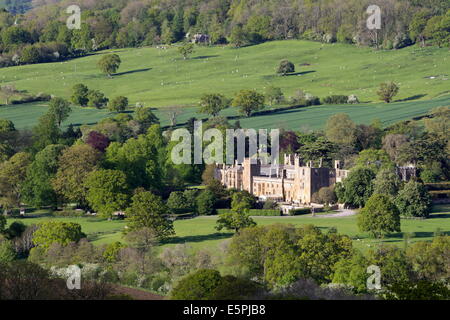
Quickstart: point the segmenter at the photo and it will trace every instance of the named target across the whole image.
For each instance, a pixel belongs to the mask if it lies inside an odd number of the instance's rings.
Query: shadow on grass
[[[406,98],[399,100],[394,101],[396,102],[403,102],[417,100],[427,96],[427,94],[420,94],[416,95]]]
[[[284,76],[292,76],[305,75],[310,73],[314,73],[317,71],[312,70],[312,71],[296,72],[287,74]]]
[[[137,73],[144,72],[151,70],[153,68],[142,68],[144,69],[139,69],[123,72],[117,73],[112,76],[120,76],[124,75]]]
[[[400,232],[400,233],[396,233],[390,234],[385,236],[385,240],[386,242],[395,241],[395,239],[401,239],[403,240],[405,232]],[[411,232],[411,234],[414,234],[413,238],[429,238],[434,237],[434,232]],[[441,231],[442,235],[450,235],[450,231]],[[406,234],[408,234],[407,231]]]
[[[217,233],[219,232],[205,235],[198,235],[179,237],[175,237],[171,239],[164,241],[164,244],[179,244],[196,242],[200,242],[212,240],[224,240],[229,238],[233,236],[235,234],[230,232],[224,233]]]
[[[190,58],[193,60],[199,60],[212,58],[219,57],[219,55],[204,55],[206,56],[200,56]]]

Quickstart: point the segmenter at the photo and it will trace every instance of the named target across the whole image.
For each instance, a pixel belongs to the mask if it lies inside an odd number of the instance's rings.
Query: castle
[[[269,200],[294,204],[310,204],[312,201],[312,196],[323,187],[333,186],[335,183],[340,182],[347,177],[349,171],[341,169],[341,161],[335,160],[333,169],[322,167],[322,160],[317,167],[313,167],[313,161],[303,162],[298,155],[284,155],[284,165],[264,165],[258,160],[256,161],[249,158],[245,158],[242,164],[226,165],[220,164],[216,166],[215,176],[222,184],[228,188],[234,188],[240,190],[245,190],[262,200]]]

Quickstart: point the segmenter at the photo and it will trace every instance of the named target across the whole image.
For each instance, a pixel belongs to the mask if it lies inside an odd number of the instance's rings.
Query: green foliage
[[[216,225],[216,230],[220,231],[223,229],[235,231],[238,234],[242,229],[256,226],[256,222],[249,216],[247,209],[236,211],[220,214],[217,220]]]
[[[97,65],[101,71],[102,72],[110,77],[112,76],[112,74],[116,73],[120,66],[121,62],[121,61],[120,57],[116,54],[111,54],[103,56],[100,60],[99,60]]]
[[[72,95],[70,99],[73,104],[84,107],[88,105],[89,100],[88,96],[89,92],[89,90],[87,86],[83,84],[77,84],[73,86],[72,91]]]
[[[365,206],[360,212],[358,216],[358,226],[361,231],[368,232],[375,237],[379,238],[388,233],[395,232],[400,232],[400,215],[397,208],[391,199],[391,197],[383,194],[375,194],[370,197]]]
[[[129,196],[128,195],[129,185],[128,187],[126,175],[122,171],[116,170],[97,170],[99,171],[94,171],[89,174],[85,183],[87,190],[87,196],[86,198],[90,206],[99,213],[102,217],[110,217],[114,212],[124,210],[127,205]]]
[[[332,96],[328,96],[322,99],[322,103],[325,104],[347,104],[349,99],[348,96],[344,95],[330,95]]]
[[[341,113],[332,116],[327,120],[325,131],[327,139],[331,142],[339,144],[347,145],[351,145],[355,143],[356,139],[356,125],[347,114]]]
[[[39,207],[57,204],[57,197],[51,183],[56,174],[58,167],[58,159],[62,152],[66,147],[62,145],[48,145],[46,148],[36,154],[35,158],[27,170],[26,177],[23,188],[23,192],[24,200],[29,204]]]
[[[270,106],[271,106],[282,103],[284,100],[284,95],[281,89],[282,88],[271,86],[270,86],[266,88],[266,90],[265,95],[268,102]]]
[[[179,281],[177,284],[172,290],[170,294],[172,300],[205,300],[209,298],[217,287],[220,285],[222,278],[219,272],[215,270],[205,269],[201,269],[192,274],[187,276]]]
[[[13,246],[11,241],[5,240],[0,240],[0,263],[7,263],[13,261],[16,257],[16,253]]]
[[[228,107],[229,101],[224,95],[220,94],[205,94],[201,97],[200,102],[200,112],[203,113],[210,115],[214,117],[218,116],[220,112]]]
[[[104,107],[108,102],[109,100],[101,91],[97,90],[89,90],[87,97],[88,101],[88,106],[90,107],[94,107],[98,109],[100,109]]]
[[[214,193],[210,190],[206,189],[199,194],[196,200],[197,207],[197,211],[199,215],[211,215],[215,213],[215,208],[214,208],[216,201],[216,197]]]
[[[362,293],[367,291],[367,268],[369,264],[366,258],[360,252],[355,252],[350,258],[344,259],[337,262],[335,266],[335,270],[332,282],[338,284],[344,284],[352,287],[353,291],[357,293]]]
[[[247,191],[243,190],[244,191],[238,191],[234,193],[233,193],[232,197],[231,208],[234,211],[242,211],[251,209],[255,206],[256,202],[256,197],[251,194]]]
[[[73,202],[82,205],[86,205],[87,200],[86,199],[88,190],[85,184],[86,179],[90,173],[98,168],[98,162],[101,156],[100,152],[88,145],[75,145],[64,150],[58,161],[58,170],[55,177],[52,181],[55,192],[66,201]]]
[[[108,106],[110,111],[118,112],[122,112],[125,111],[128,105],[128,100],[127,98],[122,96],[117,96],[119,97],[116,97],[110,101]]]
[[[57,97],[50,100],[48,113],[54,116],[56,121],[58,125],[58,127],[61,127],[61,123],[67,119],[72,111],[70,104],[68,101],[62,98]]]
[[[406,300],[410,301],[425,300],[450,300],[450,289],[443,283],[420,280],[419,282],[413,281],[398,282],[389,286],[388,292],[386,293],[385,298],[388,300]]]
[[[104,260],[109,263],[113,263],[117,262],[119,253],[125,246],[121,243],[121,242],[117,241],[107,245],[102,255]]]
[[[391,160],[388,154],[383,150],[367,149],[360,152],[355,162],[355,166],[368,168],[372,170],[376,174],[382,169],[394,169],[394,164]]]
[[[280,61],[279,65],[277,68],[276,73],[281,75],[284,76],[285,76],[290,73],[294,73],[295,71],[295,65],[291,62],[287,60],[284,60]]]
[[[34,143],[33,147],[36,152],[43,150],[47,146],[53,144],[57,144],[61,134],[55,114],[45,114],[39,118],[38,123],[33,129],[34,139]]]
[[[178,52],[182,55],[184,60],[186,60],[194,51],[194,44],[192,43],[185,43],[178,47]]]
[[[372,170],[365,168],[357,168],[350,171],[349,175],[343,182],[343,183],[336,187],[335,190],[340,203],[344,203],[355,206],[362,207],[366,204],[367,200],[369,199],[373,192],[373,179],[375,178],[375,174]]]
[[[375,180],[373,181],[374,187],[374,193],[390,195],[390,196],[395,197],[400,189],[401,185],[401,182],[397,174],[394,169],[381,169],[377,174]]]
[[[386,83],[381,83],[378,91],[377,92],[378,95],[381,100],[386,102],[387,103],[393,102],[392,101],[392,99],[397,95],[399,91],[399,87],[396,83],[392,82],[384,82]]]
[[[241,90],[235,97],[232,102],[232,106],[240,108],[240,112],[248,117],[250,117],[252,113],[264,109],[265,96],[253,90]]]
[[[334,191],[333,187],[324,187],[314,194],[313,195],[313,201],[316,203],[328,205],[336,203],[337,199],[336,195]]]
[[[33,237],[33,243],[38,246],[44,249],[48,249],[51,245],[55,243],[65,246],[72,242],[77,242],[86,235],[81,231],[81,225],[76,223],[55,221],[49,221],[38,224],[38,229],[34,232]]]
[[[431,198],[428,192],[423,184],[415,181],[411,179],[403,188],[398,194],[395,200],[395,202],[401,215],[405,217],[410,217],[427,218],[431,211],[431,207],[432,203]]]
[[[168,217],[169,210],[161,198],[147,191],[143,191],[135,194],[132,198],[132,202],[130,206],[126,211],[128,223],[128,230],[133,231],[143,228],[147,228],[153,231],[156,236],[159,240],[163,240],[173,235],[174,234],[173,223]]]

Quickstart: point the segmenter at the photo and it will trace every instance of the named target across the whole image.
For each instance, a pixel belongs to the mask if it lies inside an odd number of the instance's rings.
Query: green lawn
[[[450,105],[450,97],[428,101],[450,93],[448,78],[450,59],[447,49],[409,47],[401,50],[379,51],[342,44],[324,44],[306,41],[290,40],[286,41],[276,41],[239,49],[228,47],[197,47],[191,59],[183,60],[174,46],[167,49],[147,48],[112,50],[121,56],[123,62],[118,74],[111,79],[99,73],[96,64],[103,52],[89,56],[63,62],[21,66],[1,69],[0,85],[11,83],[21,90],[36,94],[41,92],[69,98],[73,84],[84,83],[91,88],[104,91],[110,98],[119,95],[128,96],[131,106],[140,101],[148,106],[159,107],[178,105],[184,106],[185,112],[179,118],[180,123],[192,116],[198,116],[196,105],[201,95],[210,92],[220,92],[230,97],[240,89],[255,89],[262,92],[270,85],[281,87],[287,98],[299,88],[320,97],[332,94],[356,94],[362,102],[372,103],[355,106],[322,106],[243,120],[242,125],[255,128],[281,126],[294,129],[306,126],[313,128],[322,127],[326,118],[336,112],[348,112],[357,122],[366,122],[378,117],[386,124],[426,113],[432,106]],[[13,120],[18,128],[31,127],[45,110],[41,103],[31,105],[0,107],[0,117]],[[400,84],[400,95],[395,99],[409,101],[392,105],[377,103],[376,91],[380,82],[392,80]],[[94,123],[109,115],[108,111],[77,108],[66,124]],[[280,60],[285,58],[293,61],[297,67],[297,73],[286,77],[275,76],[274,71]],[[167,117],[163,110],[157,113],[162,118],[163,124],[167,124]],[[226,110],[225,115],[234,115],[236,110]],[[299,67],[300,63],[309,65]]]
[[[313,224],[325,231],[333,227],[337,228],[338,232],[352,237],[354,246],[364,251],[381,242],[400,246],[404,246],[403,233],[414,233],[411,242],[422,241],[428,241],[432,239],[434,232],[438,229],[450,236],[450,205],[435,206],[431,218],[423,220],[402,219],[401,225],[402,233],[393,234],[382,240],[371,239],[367,234],[359,232],[356,223],[356,216],[335,218],[324,218],[307,216],[291,217],[258,217],[254,218],[258,225],[267,225],[277,223],[284,223],[296,225]],[[163,245],[163,247],[170,246],[180,243],[187,243],[195,249],[210,249],[214,252],[220,242],[230,238],[233,234],[229,232],[216,232],[215,227],[216,216],[210,217],[201,217],[185,220],[179,220],[174,223],[176,235],[169,243]],[[34,224],[52,219],[62,221],[79,223],[90,240],[96,245],[108,243],[115,241],[123,241],[121,232],[126,225],[126,221],[108,221],[93,217],[85,218],[61,218],[41,217],[20,219],[26,224]],[[10,218],[9,222],[15,221]]]

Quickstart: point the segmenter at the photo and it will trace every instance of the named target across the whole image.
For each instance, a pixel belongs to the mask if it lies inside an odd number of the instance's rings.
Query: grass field
[[[409,47],[401,50],[381,51],[342,44],[323,44],[315,42],[291,40],[270,42],[259,45],[237,49],[229,47],[197,47],[191,58],[184,61],[175,46],[167,49],[147,48],[114,50],[121,58],[122,64],[117,74],[111,80],[100,73],[96,64],[104,52],[64,62],[21,66],[1,69],[0,84],[14,83],[18,89],[36,93],[40,92],[69,97],[72,86],[77,83],[84,83],[91,88],[102,90],[109,96],[126,95],[131,103],[142,102],[149,106],[158,107],[173,105],[187,105],[197,103],[201,95],[206,92],[221,92],[229,96],[242,89],[253,89],[261,90],[270,85],[281,86],[287,97],[300,88],[320,97],[332,94],[356,94],[362,102],[377,101],[376,92],[379,83],[390,80],[398,82],[402,86],[398,99],[416,98],[429,99],[450,91],[448,79],[450,62],[449,49]],[[275,76],[275,69],[281,59],[289,59],[296,65],[297,73],[284,77]],[[299,67],[302,63],[309,65]]]
[[[450,105],[450,94],[434,99],[409,102],[399,102],[390,104],[380,103],[353,105],[327,105],[307,107],[247,118],[241,118],[240,122],[243,128],[281,128],[297,130],[302,129],[320,129],[324,127],[328,118],[333,114],[345,112],[357,123],[370,124],[373,120],[378,119],[386,126],[396,122],[427,114],[430,110],[436,107]],[[0,106],[0,118],[11,120],[18,129],[32,128],[36,124],[39,117],[47,112],[47,104],[43,103],[26,104],[9,106]],[[104,118],[116,116],[107,110],[101,109],[73,107],[73,111],[68,120],[64,122],[65,126],[69,125],[94,124]],[[199,119],[205,118],[205,115],[199,114],[197,107],[187,106],[177,120],[182,123],[191,117]],[[155,109],[155,113],[160,119],[162,125],[169,125],[167,114],[162,109]],[[237,116],[235,108],[229,108],[222,113],[226,116]]]
[[[435,231],[439,228],[444,233],[450,236],[450,205],[435,206],[431,218],[423,220],[402,219],[401,224],[402,232],[391,235],[381,240],[372,239],[367,234],[359,232],[356,223],[356,216],[347,217],[325,218],[307,216],[289,217],[254,217],[258,225],[267,225],[277,223],[286,223],[295,225],[314,224],[324,231],[335,226],[339,233],[346,234],[352,237],[355,247],[365,251],[381,242],[400,246],[404,246],[403,233],[413,233],[411,242],[431,240]],[[212,216],[208,217],[202,217],[186,220],[179,220],[174,223],[176,235],[169,243],[163,245],[163,247],[170,246],[180,243],[187,243],[195,249],[208,249],[215,251],[220,242],[230,238],[233,234],[229,232],[217,232],[214,228],[217,217]],[[122,231],[126,225],[126,221],[108,221],[97,218],[58,218],[42,217],[20,219],[26,224],[34,224],[56,218],[58,221],[75,222],[80,224],[90,240],[97,245],[110,243],[114,241],[124,241],[122,237]],[[9,219],[10,223],[15,220]]]
[[[283,127],[287,129],[321,128],[330,115],[340,112],[347,112],[356,122],[365,123],[377,118],[386,124],[424,114],[434,106],[450,105],[448,74],[450,62],[447,49],[409,47],[401,50],[379,51],[342,44],[324,44],[305,41],[292,40],[271,42],[260,45],[237,49],[229,47],[197,47],[192,57],[184,61],[174,46],[167,49],[147,48],[114,50],[122,59],[122,65],[117,74],[110,79],[98,71],[96,63],[105,52],[63,62],[21,66],[1,69],[0,85],[11,83],[21,90],[36,94],[42,92],[59,96],[70,97],[72,85],[83,82],[91,88],[103,91],[110,98],[120,95],[128,96],[131,106],[140,101],[148,106],[160,108],[156,112],[164,125],[168,124],[167,116],[161,107],[179,105],[184,106],[184,112],[178,119],[180,123],[194,116],[201,119],[196,106],[202,93],[220,92],[230,97],[240,89],[256,89],[263,93],[266,87],[272,85],[281,87],[287,98],[299,89],[321,97],[333,94],[356,94],[363,104],[354,106],[319,106],[241,120],[243,127],[262,128]],[[0,106],[0,118],[12,119],[18,128],[32,127],[39,116],[47,111],[44,103],[34,103],[24,105]],[[109,111],[75,107],[73,113],[65,124],[89,124],[110,116]],[[379,102],[376,93],[379,83],[389,80],[397,81],[401,88],[395,104],[388,105]],[[275,76],[275,69],[280,60],[285,58],[293,61],[297,67],[297,73],[285,77]],[[237,114],[235,109],[228,109],[223,114],[228,116]]]

